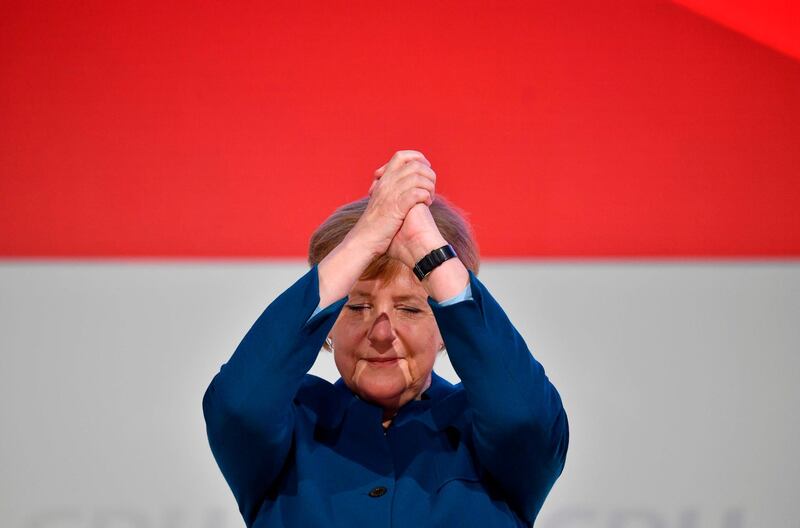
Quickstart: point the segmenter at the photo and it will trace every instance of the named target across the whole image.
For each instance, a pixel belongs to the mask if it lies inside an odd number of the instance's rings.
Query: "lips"
[[[390,367],[395,365],[399,363],[399,357],[394,357],[390,358],[365,358],[365,359],[371,367],[377,368],[386,367]]]
[[[387,362],[393,362],[402,358],[398,357],[392,357],[390,358],[365,358],[367,361],[372,362],[380,363]]]

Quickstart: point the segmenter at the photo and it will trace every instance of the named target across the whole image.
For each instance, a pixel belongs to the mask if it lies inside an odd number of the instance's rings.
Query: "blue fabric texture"
[[[312,315],[319,304],[318,268],[314,266],[266,307],[205,391],[202,404],[211,451],[234,496],[247,527],[270,528],[305,526],[362,527],[510,527],[531,526],[565,463],[569,437],[567,417],[559,395],[498,303],[470,270],[468,289],[445,306],[428,298],[453,366],[462,381],[454,386],[433,372],[431,385],[421,396],[400,408],[388,430],[382,427],[382,409],[352,393],[341,378],[334,384],[308,373],[348,297],[341,299]]]

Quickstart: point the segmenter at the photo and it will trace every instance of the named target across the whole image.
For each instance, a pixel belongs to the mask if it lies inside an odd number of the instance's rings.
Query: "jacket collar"
[[[421,395],[421,400],[429,400],[436,401],[444,398],[455,390],[455,386],[440,376],[433,370],[431,372],[431,384]],[[333,385],[351,397],[361,399],[349,389],[341,376]]]
[[[455,400],[465,397],[465,393],[433,371],[431,372],[431,385],[422,393],[421,400],[413,400],[402,407],[401,411],[406,408],[410,409],[414,407],[430,407],[430,413],[424,413],[419,417],[425,424],[435,430],[442,430],[453,423],[463,412],[464,406]],[[381,415],[382,411],[380,407],[370,402],[363,400],[349,389],[341,377],[334,384],[335,389],[340,395],[340,403],[333,409],[329,409],[329,415],[323,418],[326,428],[338,428],[345,416],[357,407],[359,412],[373,410],[377,420]]]

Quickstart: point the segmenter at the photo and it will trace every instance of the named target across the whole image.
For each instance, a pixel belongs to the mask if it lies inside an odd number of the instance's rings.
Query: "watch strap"
[[[418,279],[421,281],[437,267],[451,258],[457,257],[456,253],[450,244],[448,244],[439,248],[435,249],[418,261],[414,267],[413,270]]]

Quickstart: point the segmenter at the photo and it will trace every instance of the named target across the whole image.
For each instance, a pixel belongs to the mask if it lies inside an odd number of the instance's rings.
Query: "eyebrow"
[[[393,300],[398,301],[407,301],[412,300],[420,302],[423,301],[421,297],[417,295],[406,294],[402,295],[393,296]],[[351,297],[359,297],[372,298],[371,293],[363,290],[353,290]]]

